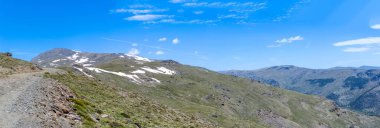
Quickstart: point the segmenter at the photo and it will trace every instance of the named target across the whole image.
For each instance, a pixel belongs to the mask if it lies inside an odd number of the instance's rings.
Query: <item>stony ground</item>
[[[74,113],[70,106],[70,102],[66,98],[75,97],[73,93],[69,91],[66,87],[61,85],[53,80],[43,78],[43,72],[57,72],[59,70],[47,69],[43,71],[32,73],[15,74],[0,79],[0,126],[3,128],[13,128],[36,127],[76,127],[80,126],[80,117]]]

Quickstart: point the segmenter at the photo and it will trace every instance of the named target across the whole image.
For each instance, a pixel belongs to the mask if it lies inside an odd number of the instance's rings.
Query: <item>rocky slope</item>
[[[312,94],[327,97],[327,98],[335,101],[338,105],[362,112],[371,115],[380,115],[380,69],[375,67],[343,68],[345,67],[326,69],[310,69],[292,66],[276,66],[273,67],[250,71],[227,71],[223,73],[235,76],[252,79],[253,80],[258,80],[271,85],[307,94]]]
[[[18,73],[22,73],[39,71],[42,69],[37,66],[37,65],[21,60],[13,58],[11,58],[13,57],[9,54],[0,53],[0,77],[4,77],[4,76],[13,74]]]
[[[55,79],[68,86],[83,98],[79,98],[89,102],[95,106],[104,106],[101,108],[108,108],[106,111],[107,115],[111,115],[111,120],[100,120],[100,122],[88,123],[89,126],[98,125],[109,125],[109,121],[121,126],[126,126],[132,123],[137,124],[142,127],[157,127],[165,125],[168,127],[176,127],[180,121],[186,126],[201,127],[279,127],[283,128],[312,127],[372,127],[377,126],[380,120],[376,117],[366,116],[337,107],[334,103],[323,98],[301,94],[264,85],[255,81],[223,75],[206,69],[183,65],[173,61],[165,61],[151,60],[137,56],[121,54],[101,54],[73,51],[65,49],[55,49],[42,54],[32,61],[44,67],[56,67],[63,66],[69,73],[65,75],[47,75],[46,77]],[[172,116],[161,117],[167,114],[166,110],[157,113],[154,109],[149,109],[156,103],[184,114],[171,114]],[[136,96],[126,95],[123,91],[130,95],[136,93],[141,96],[146,98],[149,102],[140,102],[137,106],[133,103],[139,100],[127,98]],[[86,107],[91,110],[83,109],[82,117],[89,117],[100,108]],[[125,97],[133,102],[128,104],[128,101],[120,100],[115,101],[113,97],[118,97],[115,99],[124,99],[119,97]],[[129,113],[127,117],[123,117],[117,116],[117,113]],[[140,107],[147,107],[148,112],[137,109]],[[121,105],[116,101],[122,101],[126,106]],[[184,115],[177,118],[171,118],[179,115]],[[129,112],[121,108],[128,108]],[[129,119],[130,121],[125,122],[125,118]]]
[[[71,103],[65,99],[75,96],[74,94],[64,86],[51,79],[47,79],[43,78],[44,71],[54,73],[60,70],[48,69],[42,70],[35,65],[28,62],[12,58],[11,56],[0,56],[0,64],[1,68],[0,71],[6,72],[6,76],[0,77],[0,127],[5,128],[15,128],[38,127],[65,127],[63,128],[77,127],[81,127],[81,120],[71,107]]]

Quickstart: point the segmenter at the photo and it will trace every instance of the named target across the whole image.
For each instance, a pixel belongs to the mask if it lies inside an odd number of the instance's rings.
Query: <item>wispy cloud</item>
[[[152,5],[146,4],[132,4],[134,5],[129,5],[129,8],[134,9],[141,9],[142,8],[149,9],[156,8]]]
[[[166,37],[162,37],[158,39],[159,42],[163,42],[168,40],[167,39]]]
[[[144,22],[147,24],[153,24],[164,23],[179,24],[209,24],[211,25],[216,23],[220,21],[221,20],[202,20],[198,19],[190,20],[180,20],[172,19],[168,18],[170,19],[163,19],[154,21]]]
[[[111,13],[124,13],[128,12],[128,10],[123,8],[119,8],[121,9],[110,10]]]
[[[276,43],[291,43],[295,41],[299,41],[303,40],[303,37],[299,36],[293,36],[295,37],[284,38],[280,40],[277,40]]]
[[[179,38],[176,38],[172,40],[173,45],[174,44],[176,44],[180,43],[180,42]]]
[[[305,39],[301,36],[295,36],[293,37],[285,38],[278,40],[275,41],[275,44],[273,44],[266,47],[279,47],[283,46],[287,44],[291,44],[296,41],[301,41]]]
[[[247,2],[243,3],[233,2],[209,2],[211,3],[207,2],[186,2],[188,3],[184,3],[183,6],[192,7],[215,7],[219,8],[224,7],[258,7],[264,5],[261,3]]]
[[[312,0],[301,0],[297,2],[284,13],[284,14],[277,17],[272,21],[277,22],[282,21],[284,20],[290,18],[288,17],[292,17],[290,16],[303,5],[310,2]]]
[[[140,14],[145,14],[159,12],[165,12],[169,10],[165,9],[129,9],[119,8],[121,9],[109,10],[113,13],[125,13]]]
[[[376,24],[371,26],[369,27],[376,30],[380,30],[380,24]]]
[[[194,11],[193,13],[197,15],[203,14],[205,12],[203,11]]]
[[[342,51],[347,52],[366,52],[370,50],[370,47],[348,47],[350,48],[346,48]]]
[[[136,15],[129,17],[125,18],[125,20],[132,21],[152,21],[161,19],[171,17],[173,16],[165,15],[157,15],[151,14],[147,14],[145,15]]]
[[[266,3],[264,2],[260,3],[256,2],[186,2],[182,4],[183,7],[192,8],[196,8],[196,9],[200,8],[217,9],[219,13],[215,13],[216,18],[220,21],[224,21],[224,19],[234,19],[236,20],[228,21],[238,24],[244,22],[249,22],[245,20],[249,18],[250,18],[251,15],[257,11],[266,8]],[[200,13],[195,13],[198,14]],[[215,21],[217,20],[212,20]]]
[[[238,19],[244,19],[248,18],[248,15],[243,15],[233,14],[230,14],[226,15],[222,15],[217,17],[220,19],[225,19],[229,18]]]
[[[367,52],[373,50],[378,50],[380,47],[380,37],[369,37],[365,38],[357,39],[345,41],[334,43],[333,46],[340,47],[347,47],[342,51],[347,52]]]
[[[340,42],[335,43],[332,45],[337,46],[344,46],[359,45],[365,45],[380,44],[380,37],[369,37],[367,38],[363,38],[359,39],[351,40]]]
[[[132,55],[138,55],[140,53],[138,49],[134,48],[131,48],[127,54]]]
[[[180,3],[189,2],[196,1],[194,0],[169,0],[170,3],[176,3],[174,4]]]
[[[225,19],[235,19],[228,21],[237,24],[243,23],[248,23],[248,18],[250,18],[251,14],[266,7],[266,3],[264,2],[261,3],[257,2],[197,2],[200,0],[167,0],[175,6],[181,6],[179,10],[189,10],[192,14],[196,15],[200,15],[206,13],[203,11],[207,8],[212,10],[206,20],[202,17],[195,17],[189,16],[181,11],[174,12],[174,10],[158,8],[152,5],[141,4],[127,6],[130,8],[122,8],[111,10],[110,9],[111,13],[117,13],[121,14],[125,13],[132,14],[123,19],[129,21],[139,21],[145,24],[158,24],[162,23],[175,24],[203,24],[216,25],[221,22],[226,21]],[[212,11],[217,10],[219,11]]]
[[[156,51],[155,54],[157,55],[161,55],[166,54],[164,52],[159,50],[160,51]]]
[[[154,49],[161,50],[169,51],[176,52],[173,50],[164,48],[156,46],[149,45],[143,44],[141,44],[134,42],[123,40],[116,39],[103,37],[102,39],[104,40],[111,41],[115,42],[126,43],[133,46],[135,45],[136,46],[140,46]]]

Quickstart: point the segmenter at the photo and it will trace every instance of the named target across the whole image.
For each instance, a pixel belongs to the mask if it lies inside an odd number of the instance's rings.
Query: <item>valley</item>
[[[364,113],[370,115],[380,115],[380,109],[379,93],[380,85],[380,70],[375,67],[344,68],[342,67],[327,69],[310,69],[293,66],[276,66],[257,70],[237,71],[226,71],[221,73],[229,74],[235,76],[261,81],[272,86],[278,87],[299,92],[301,93],[322,96],[334,101],[340,106]]]

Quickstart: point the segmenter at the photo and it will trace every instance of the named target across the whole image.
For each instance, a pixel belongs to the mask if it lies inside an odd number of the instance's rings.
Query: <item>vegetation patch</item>
[[[350,90],[361,89],[363,89],[365,85],[369,82],[369,79],[368,78],[364,78],[352,76],[348,77],[347,79],[345,79],[343,87],[348,88],[350,88]]]
[[[0,53],[0,76],[3,75],[7,75],[15,73],[24,72],[30,72],[42,70],[39,67],[31,63],[21,60],[13,58],[11,53]]]
[[[51,74],[47,73],[43,76],[57,80],[70,88],[76,95],[77,97],[68,99],[74,103],[73,107],[78,115],[80,115],[82,119],[84,127],[217,127],[211,123],[198,118],[193,115],[189,115],[152,101],[142,96],[137,93],[129,92],[123,89],[105,85],[95,79],[90,79],[86,77],[77,75],[69,71],[68,73],[62,74]]]
[[[326,79],[312,79],[306,80],[310,83],[308,84],[315,85],[321,87],[323,87],[330,83],[332,83],[336,80],[332,78],[328,78]]]
[[[339,96],[339,95],[332,93],[331,93],[325,97],[327,98],[335,101],[338,100]]]

